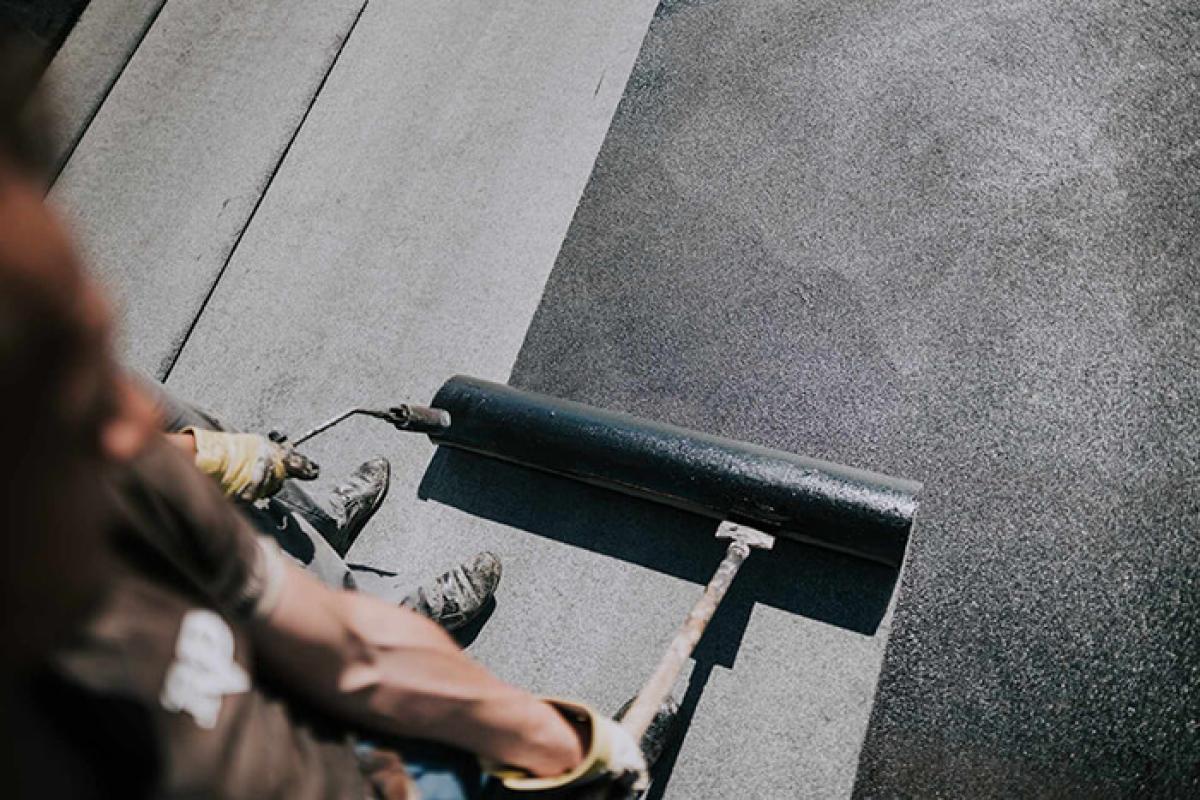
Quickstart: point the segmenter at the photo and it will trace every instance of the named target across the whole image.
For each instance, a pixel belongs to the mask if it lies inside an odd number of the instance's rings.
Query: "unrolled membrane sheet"
[[[751,626],[745,642],[797,655],[807,667],[789,672],[787,699],[771,694],[776,675],[741,658],[733,669],[739,692],[699,706],[680,764],[719,762],[736,772],[741,797],[836,796],[846,774],[860,797],[1191,795],[1200,754],[1200,625],[1195,587],[1200,584],[1200,485],[1194,480],[1200,428],[1196,333],[1200,326],[1200,164],[1193,153],[1200,130],[1200,20],[1189,2],[1120,3],[770,2],[662,2],[511,378],[513,385],[925,482],[878,692],[877,663],[863,650],[840,651],[783,620]],[[719,796],[720,779],[677,768],[668,795]],[[746,731],[754,746],[729,756],[730,726]],[[864,745],[859,690],[873,716]],[[835,689],[832,676],[855,679],[855,691]],[[806,712],[837,693],[821,717]]]

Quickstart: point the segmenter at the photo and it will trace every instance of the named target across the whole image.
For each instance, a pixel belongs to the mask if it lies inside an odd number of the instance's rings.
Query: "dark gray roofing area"
[[[1193,2],[762,2],[663,2],[653,22],[514,369],[512,384],[925,482],[925,489],[854,791],[858,797],[1067,796],[1195,796],[1200,789],[1200,483],[1197,479],[1200,289],[1200,8]],[[857,581],[850,569],[823,579]]]

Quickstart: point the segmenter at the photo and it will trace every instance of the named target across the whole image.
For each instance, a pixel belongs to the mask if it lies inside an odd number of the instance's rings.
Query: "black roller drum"
[[[782,536],[827,547],[898,567],[902,562],[917,504],[918,483],[719,437],[459,375],[444,383],[432,405],[450,413],[450,428],[430,434],[434,442],[561,475],[711,517],[749,524]]]

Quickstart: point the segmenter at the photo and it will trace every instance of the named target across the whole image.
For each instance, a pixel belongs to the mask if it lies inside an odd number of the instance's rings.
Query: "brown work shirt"
[[[284,570],[274,543],[258,538],[238,511],[181,455],[164,443],[153,447],[113,479],[112,494],[118,512],[111,539],[115,568],[105,596],[75,637],[57,655],[50,678],[62,685],[77,726],[86,731],[84,749],[108,750],[127,760],[122,785],[141,786],[154,797],[290,798],[294,799],[404,797],[403,767],[398,759],[381,759],[377,749],[368,764],[360,760],[346,730],[323,723],[296,700],[273,688],[258,666],[246,624],[272,596]]]

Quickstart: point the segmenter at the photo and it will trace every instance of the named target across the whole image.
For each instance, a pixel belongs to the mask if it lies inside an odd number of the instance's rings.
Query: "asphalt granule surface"
[[[1196,478],[1200,265],[1200,10],[1193,2],[760,2],[666,2],[656,16],[511,378],[515,385],[923,481],[926,486],[855,788],[857,796],[1195,796],[1200,790],[1200,482]]]

